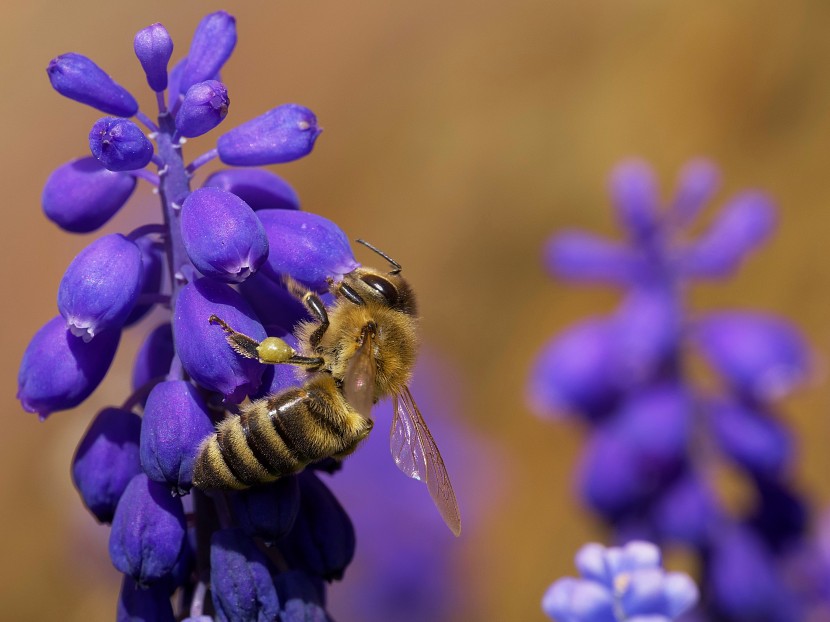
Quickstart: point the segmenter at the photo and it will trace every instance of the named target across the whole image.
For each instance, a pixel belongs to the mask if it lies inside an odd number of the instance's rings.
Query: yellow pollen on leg
[[[268,337],[261,342],[257,348],[257,354],[261,362],[275,364],[284,362],[291,358],[295,353],[292,347],[282,339],[274,337]]]

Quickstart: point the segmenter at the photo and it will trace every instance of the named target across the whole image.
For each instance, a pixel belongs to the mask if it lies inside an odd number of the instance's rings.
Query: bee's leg
[[[260,342],[248,336],[236,331],[216,315],[211,315],[209,322],[220,326],[226,332],[226,340],[235,351],[245,357],[256,359],[262,363],[269,364],[295,364],[312,368],[319,367],[324,363],[323,359],[318,357],[307,357],[299,356],[284,340],[274,337],[269,337]]]
[[[327,312],[325,306],[319,296],[290,277],[285,276],[283,281],[288,291],[304,305],[312,316],[318,320],[319,325],[312,333],[308,339],[312,348],[316,349],[319,343],[329,326],[329,321]]]

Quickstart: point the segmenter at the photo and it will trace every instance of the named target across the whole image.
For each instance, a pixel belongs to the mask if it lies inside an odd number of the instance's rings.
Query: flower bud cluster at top
[[[320,132],[313,112],[301,106],[286,103],[218,136],[215,148],[187,163],[183,153],[184,140],[216,130],[229,114],[230,98],[219,74],[237,42],[235,18],[222,11],[205,16],[197,28],[187,55],[167,71],[174,44],[162,24],[153,24],[135,35],[134,49],[159,108],[156,121],[140,111],[136,99],[89,58],[72,52],[51,60],[46,71],[56,92],[108,114],[93,124],[88,136],[90,154],[62,165],[48,177],[41,200],[46,216],[65,231],[89,234],[105,224],[127,203],[140,179],[154,186],[161,201],[161,217],[129,233],[105,235],[89,244],[70,264],[58,288],[58,315],[37,332],[24,354],[19,373],[19,398],[24,408],[42,417],[80,405],[105,378],[124,330],[157,306],[168,310],[171,319],[150,331],[135,357],[132,393],[122,405],[106,408],[94,417],[75,454],[71,474],[84,503],[99,521],[112,524],[108,549],[114,566],[125,575],[116,613],[119,620],[326,620],[324,582],[341,577],[354,552],[354,533],[348,516],[313,470],[247,491],[209,496],[192,488],[193,462],[199,445],[227,409],[249,396],[270,394],[297,382],[295,375],[239,356],[227,345],[222,329],[208,322],[214,313],[238,330],[260,341],[269,335],[291,338],[292,328],[306,315],[281,284],[285,274],[318,291],[357,267],[345,234],[331,221],[300,209],[297,194],[282,178],[263,168],[228,168],[212,174],[196,189],[190,188],[196,169],[215,159],[233,167],[251,167],[293,161],[310,153]],[[171,597],[178,590],[179,611],[172,610]]]
[[[587,318],[546,343],[533,368],[528,387],[528,402],[544,418],[577,414],[592,431],[578,469],[578,489],[584,502],[613,526],[618,541],[636,539],[688,547],[700,556],[703,619],[737,621],[801,621],[816,599],[790,577],[794,555],[806,545],[807,508],[792,484],[793,438],[776,414],[775,401],[805,379],[809,371],[810,349],[793,325],[769,314],[752,311],[688,312],[685,296],[690,281],[732,276],[744,257],[762,243],[775,228],[775,210],[771,200],[759,191],[744,191],[731,198],[701,234],[691,235],[688,227],[719,188],[719,172],[709,161],[695,160],[683,167],[674,196],[663,206],[653,170],[642,161],[620,163],[611,176],[610,191],[617,218],[627,237],[622,243],[581,231],[562,232],[552,238],[544,251],[548,269],[565,280],[609,284],[623,289],[625,299],[612,314]],[[740,515],[729,511],[715,489],[712,473],[724,465],[741,475],[755,502]],[[691,354],[703,361],[717,379],[716,388],[704,388],[690,378],[687,362]],[[811,579],[826,584],[830,574]],[[560,621],[571,619],[554,608]]]

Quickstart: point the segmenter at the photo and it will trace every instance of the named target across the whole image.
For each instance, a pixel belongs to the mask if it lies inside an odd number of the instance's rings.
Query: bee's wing
[[[365,417],[371,418],[371,412],[374,402],[374,394],[376,367],[373,355],[373,339],[371,333],[367,332],[364,337],[363,343],[349,360],[343,379],[343,391],[346,401],[359,413]]]
[[[457,537],[461,532],[461,520],[456,498],[444,463],[437,446],[422,417],[408,388],[406,386],[401,392],[393,397],[394,413],[390,436],[390,448],[396,464],[407,476],[426,483],[433,501],[447,525]]]

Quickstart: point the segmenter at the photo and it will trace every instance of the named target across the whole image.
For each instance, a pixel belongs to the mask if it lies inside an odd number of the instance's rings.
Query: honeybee
[[[209,321],[225,330],[227,343],[239,354],[267,364],[289,364],[301,366],[311,374],[303,384],[241,406],[239,415],[229,416],[217,425],[217,431],[202,442],[195,462],[193,484],[199,488],[228,490],[243,489],[301,471],[311,463],[330,457],[340,459],[352,453],[373,428],[372,406],[381,399],[392,396],[394,412],[389,442],[395,464],[408,476],[424,482],[443,519],[457,537],[460,533],[460,516],[456,498],[441,454],[407,386],[416,360],[416,303],[413,289],[400,274],[402,266],[366,241],[356,240],[384,258],[393,269],[387,273],[363,266],[345,275],[340,282],[329,281],[334,302],[327,308],[317,294],[288,277],[285,282],[290,292],[304,304],[313,319],[301,322],[295,331],[300,347],[299,353],[283,340],[272,336],[260,342],[237,331],[213,314]]]

